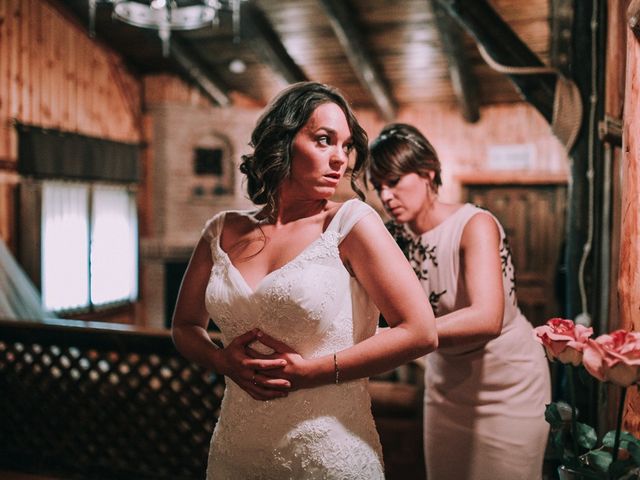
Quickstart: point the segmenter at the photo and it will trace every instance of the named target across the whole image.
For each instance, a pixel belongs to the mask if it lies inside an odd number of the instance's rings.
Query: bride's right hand
[[[289,381],[285,379],[265,377],[261,375],[258,381],[256,378],[257,370],[263,371],[265,370],[280,369],[286,366],[286,360],[280,359],[259,359],[248,356],[246,350],[247,346],[258,338],[258,328],[247,332],[237,337],[224,348],[220,350],[220,372],[246,391],[252,398],[263,401],[286,397],[291,385]]]

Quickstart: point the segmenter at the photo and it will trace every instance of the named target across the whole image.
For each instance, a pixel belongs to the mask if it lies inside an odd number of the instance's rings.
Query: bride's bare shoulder
[[[245,235],[256,229],[259,223],[256,219],[256,210],[251,211],[247,210],[237,211],[226,211],[223,227],[223,231],[227,236],[238,237]]]

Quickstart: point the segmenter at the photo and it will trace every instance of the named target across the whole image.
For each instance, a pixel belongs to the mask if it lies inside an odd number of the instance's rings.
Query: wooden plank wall
[[[120,57],[99,42],[88,37],[86,28],[68,14],[54,0],[0,0],[0,236],[10,245],[14,243],[15,227],[13,193],[17,180],[15,165],[17,154],[17,137],[13,125],[14,121],[125,142],[139,142],[141,138],[142,108],[142,80],[129,72]]]

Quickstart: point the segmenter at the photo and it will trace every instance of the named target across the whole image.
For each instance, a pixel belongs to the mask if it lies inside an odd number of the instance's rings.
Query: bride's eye
[[[316,140],[318,144],[322,145],[323,146],[328,146],[329,144],[329,137],[325,135],[320,135],[322,136],[318,136]]]

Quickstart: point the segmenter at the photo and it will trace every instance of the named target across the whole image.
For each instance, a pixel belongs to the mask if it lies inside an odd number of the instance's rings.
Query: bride
[[[303,82],[287,88],[272,101],[256,124],[251,140],[253,154],[244,156],[241,171],[246,174],[249,198],[260,207],[255,210],[221,212],[207,222],[183,278],[172,324],[174,344],[185,357],[228,378],[219,420],[213,433],[207,471],[207,479],[384,479],[381,449],[371,412],[366,378],[431,352],[437,345],[435,322],[428,300],[410,266],[374,210],[357,198],[340,204],[330,200],[348,166],[352,166],[351,186],[362,197],[356,183],[367,163],[367,137],[343,96],[334,88],[314,82]],[[212,343],[206,330],[210,317],[220,327],[224,346],[221,350]],[[391,327],[374,336],[380,310]]]

